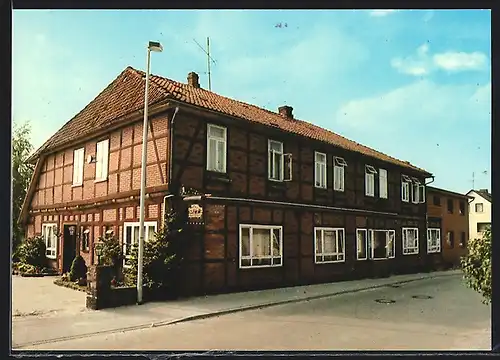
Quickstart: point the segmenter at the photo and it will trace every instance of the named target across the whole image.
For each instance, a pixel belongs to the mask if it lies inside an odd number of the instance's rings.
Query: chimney
[[[293,108],[285,105],[278,108],[278,110],[279,114],[285,118],[289,119],[293,119]]]
[[[480,189],[479,192],[481,192],[488,193],[488,189]]]
[[[187,77],[188,85],[190,85],[196,88],[200,88],[199,79],[199,78],[198,74],[194,72],[190,72]]]

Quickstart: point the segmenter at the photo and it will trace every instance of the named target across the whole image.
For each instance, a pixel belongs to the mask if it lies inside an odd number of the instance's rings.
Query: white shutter
[[[102,143],[98,142],[96,148],[95,171],[95,179],[97,180],[101,179],[102,175],[102,159],[101,161],[102,155]]]
[[[106,140],[102,142],[102,148],[103,146],[102,153],[102,170],[101,168],[102,174],[102,180],[107,179],[108,173],[108,169],[109,153],[108,155],[109,149],[109,140]]]
[[[388,197],[388,193],[387,174],[387,170],[383,169],[379,169],[379,194],[380,198],[386,198]]]

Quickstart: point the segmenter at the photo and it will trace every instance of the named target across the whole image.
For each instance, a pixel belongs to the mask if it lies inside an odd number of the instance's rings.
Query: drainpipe
[[[171,190],[171,186],[173,163],[173,135],[174,121],[177,114],[179,110],[179,108],[177,105],[173,114],[172,118],[170,122],[169,137],[170,139],[168,159],[168,168],[167,181],[169,189],[170,192]]]

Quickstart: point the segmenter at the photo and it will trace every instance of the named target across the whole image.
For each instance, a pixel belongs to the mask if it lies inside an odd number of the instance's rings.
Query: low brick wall
[[[137,304],[137,287],[115,287],[111,286],[111,281],[114,276],[114,268],[110,266],[98,265],[98,266],[89,266],[87,276],[87,290],[86,307],[95,310]],[[143,301],[164,300],[173,299],[166,291],[159,292],[151,291],[147,288],[143,288]]]

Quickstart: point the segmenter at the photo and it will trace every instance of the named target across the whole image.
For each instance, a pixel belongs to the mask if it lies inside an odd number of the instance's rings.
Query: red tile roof
[[[151,75],[151,82],[149,98],[150,105],[167,98],[249,121],[280,128],[285,131],[321,141],[349,150],[360,153],[391,163],[431,175],[426,171],[415,166],[408,162],[402,161],[357,143],[330,131],[302,120],[294,119],[286,119],[280,114],[222,96],[207,90],[189,85],[155,75]],[[145,73],[128,66],[113,82],[79,113],[50,138],[33,156],[33,158],[58,146],[73,141],[77,138],[91,133],[113,124],[122,117],[143,107],[145,82],[143,80]]]

